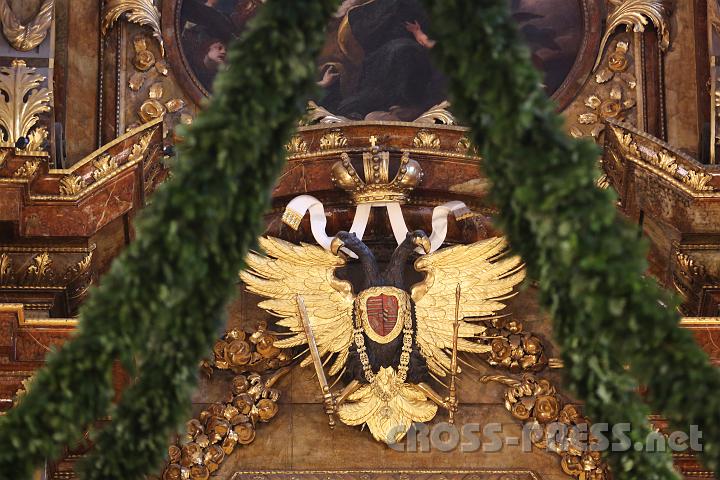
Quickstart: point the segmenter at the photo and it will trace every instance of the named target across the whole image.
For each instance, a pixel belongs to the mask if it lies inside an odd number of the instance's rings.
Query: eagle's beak
[[[334,255],[338,255],[340,250],[344,245],[344,243],[341,239],[336,236],[331,242],[330,249],[331,251]]]
[[[426,254],[430,253],[431,247],[431,243],[427,235],[424,235],[420,236],[416,236],[414,239],[413,243],[417,246],[422,248],[425,253]]]

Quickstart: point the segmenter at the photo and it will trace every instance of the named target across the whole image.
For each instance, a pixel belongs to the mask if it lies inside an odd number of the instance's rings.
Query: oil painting
[[[431,20],[418,0],[344,0],[330,22],[324,47],[318,59],[317,82],[323,93],[315,102],[335,115],[352,120],[412,121],[424,112],[447,99],[446,78],[433,63],[433,52],[436,42],[431,33]],[[510,6],[522,35],[528,43],[534,64],[542,73],[546,90],[551,97],[567,80],[579,54],[584,37],[585,24],[582,0],[510,0]],[[192,74],[207,93],[212,92],[212,83],[218,71],[226,66],[226,50],[229,42],[239,37],[266,0],[182,0],[178,25],[181,49]]]

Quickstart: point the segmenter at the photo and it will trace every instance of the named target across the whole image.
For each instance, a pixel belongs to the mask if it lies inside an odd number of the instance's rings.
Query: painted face
[[[211,44],[208,50],[207,57],[211,62],[216,64],[221,65],[225,64],[226,56],[226,49],[225,45],[221,42],[216,42]]]

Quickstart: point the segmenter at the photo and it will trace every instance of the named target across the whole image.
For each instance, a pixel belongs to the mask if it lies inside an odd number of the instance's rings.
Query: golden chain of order
[[[371,385],[374,381],[375,375],[370,364],[365,343],[363,329],[358,308],[356,307],[354,323],[355,323],[354,334],[354,339],[366,379]],[[401,352],[400,361],[397,370],[399,379],[402,384],[406,381],[412,347],[412,315],[408,314],[404,322],[403,331],[403,344]]]

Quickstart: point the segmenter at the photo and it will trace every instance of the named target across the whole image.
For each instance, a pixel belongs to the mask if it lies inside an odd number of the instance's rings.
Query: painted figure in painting
[[[225,55],[229,42],[237,38],[265,0],[184,0],[181,15],[180,24],[181,32],[180,36],[184,54],[191,68],[198,80],[208,92],[212,89],[212,83],[217,73],[226,63]]]
[[[345,0],[331,20],[323,50],[318,60],[317,82],[323,89],[323,95],[316,103],[335,115],[354,120],[379,120],[412,121],[432,107],[446,100],[446,83],[443,75],[432,63],[432,50],[436,42],[428,34],[431,20],[417,0]],[[547,91],[550,96],[559,89],[573,68],[583,39],[584,25],[582,5],[576,0],[509,0],[513,15],[531,49],[534,63],[543,72]],[[266,0],[182,0],[181,16],[178,23],[183,54],[199,83],[210,93],[216,73],[226,64],[225,51],[229,43],[238,37]]]
[[[336,26],[320,59],[320,85],[326,89],[326,96],[321,102],[324,107],[333,113],[353,119],[412,120],[432,106],[442,101],[445,96],[444,80],[442,75],[432,64],[430,51],[436,43],[426,35],[429,25],[429,19],[417,0],[345,0],[335,18]]]

